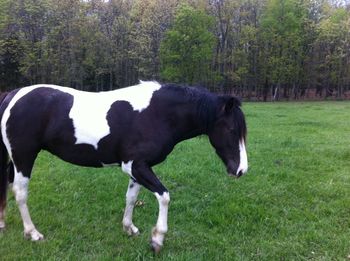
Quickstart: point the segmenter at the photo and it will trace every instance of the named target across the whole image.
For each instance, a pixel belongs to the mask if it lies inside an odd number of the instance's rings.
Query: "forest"
[[[310,99],[350,99],[350,0],[157,0],[0,0],[0,87],[2,91],[39,83],[57,84],[88,91],[105,91],[132,85],[141,80],[152,80],[202,86],[216,92],[240,95],[246,99],[260,101]]]

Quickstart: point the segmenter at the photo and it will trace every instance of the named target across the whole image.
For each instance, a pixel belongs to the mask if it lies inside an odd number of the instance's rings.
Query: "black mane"
[[[216,120],[218,100],[218,96],[209,92],[208,90],[202,87],[192,87],[183,85],[173,84],[166,84],[162,86],[171,91],[172,99],[177,99],[181,103],[189,103],[195,105],[196,114],[199,121],[203,123],[203,131],[208,132],[213,126]]]
[[[235,125],[237,128],[238,132],[240,136],[240,139],[242,139],[245,141],[246,141],[247,131],[246,123],[244,114],[243,113],[240,109],[239,106],[241,106],[241,103],[239,103],[240,105],[235,108],[234,111],[234,117]]]

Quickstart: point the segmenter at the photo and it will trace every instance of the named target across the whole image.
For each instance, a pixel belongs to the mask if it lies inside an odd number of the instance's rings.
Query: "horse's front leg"
[[[168,210],[168,206],[170,201],[170,197],[169,192],[165,191],[161,194],[157,192],[154,193],[159,203],[159,213],[156,225],[152,230],[151,246],[153,251],[157,253],[159,252],[163,244],[164,239],[165,235],[167,232],[168,228],[167,224]]]
[[[126,205],[124,213],[124,215],[122,223],[123,223],[123,228],[130,236],[139,234],[139,229],[134,225],[132,221],[133,211],[137,198],[139,191],[141,187],[137,182],[132,179],[130,179],[127,192],[126,195]]]
[[[152,170],[146,163],[142,162],[133,162],[129,173],[137,182],[145,187],[152,192],[153,192],[157,199],[159,204],[159,212],[158,219],[156,225],[152,230],[151,241],[151,246],[153,251],[157,253],[160,251],[164,241],[165,235],[168,230],[167,220],[168,214],[168,207],[170,200],[169,192],[167,190],[159,180],[156,176]]]

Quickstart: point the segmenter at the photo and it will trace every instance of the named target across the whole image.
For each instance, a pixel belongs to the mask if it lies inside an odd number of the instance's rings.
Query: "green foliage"
[[[321,20],[317,31],[318,35],[314,44],[315,48],[320,51],[319,61],[320,66],[316,68],[321,72],[320,77],[329,87],[336,86],[339,88],[338,95],[340,96],[342,91],[341,87],[345,85],[349,76],[350,66],[349,55],[350,57],[350,13],[344,8],[338,8],[337,10],[332,10],[327,18]]]
[[[307,10],[306,6],[302,1],[296,0],[269,0],[267,6],[261,21],[261,28],[262,38],[268,48],[266,48],[264,54],[267,58],[267,62],[266,77],[270,79],[273,82],[279,84],[284,84],[293,83],[301,73],[302,68],[301,63],[305,57],[304,48],[305,42],[303,32],[304,34],[304,24],[307,14]]]
[[[201,83],[205,83],[207,80],[207,76],[210,72],[210,64],[212,60],[215,41],[214,35],[210,30],[213,25],[213,19],[203,11],[194,9],[194,8],[188,5],[182,5],[178,10],[176,14],[173,27],[167,32],[161,44],[160,54],[162,63],[162,69],[161,74],[163,79],[167,81],[186,83],[190,84]]]
[[[222,0],[218,1],[162,0],[115,0],[111,1],[99,0],[88,1],[74,0],[37,0],[19,1],[0,0],[0,89],[4,90],[37,83],[53,83],[91,91],[109,90],[135,84],[140,80],[161,80],[201,85],[222,92],[233,92],[242,96],[273,96],[276,100],[280,96],[287,99],[304,95],[307,88],[316,88],[321,97],[333,92],[340,98],[344,97],[350,87],[350,39],[349,4],[344,3],[337,5],[336,1],[326,0]]]

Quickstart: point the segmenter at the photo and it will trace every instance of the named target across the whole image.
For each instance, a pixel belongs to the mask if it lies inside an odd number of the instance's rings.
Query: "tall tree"
[[[20,80],[14,81],[18,83],[26,83],[30,84],[40,81],[43,74],[41,59],[42,61],[42,41],[45,35],[45,22],[47,10],[47,1],[43,0],[33,0],[25,1],[22,0],[18,1],[2,1],[6,8],[1,16],[2,16],[2,34],[0,39],[2,47],[0,53],[7,64],[15,70],[15,74],[21,73]],[[11,77],[11,75],[6,72],[7,68],[5,68],[6,77]]]
[[[11,4],[11,0],[1,0],[0,3],[0,91],[10,88],[14,88],[22,83],[23,78],[20,69],[20,58],[23,52],[20,46],[20,41],[18,32],[17,27],[9,12]]]
[[[90,37],[86,52],[85,64],[88,69],[90,82],[95,86],[95,90],[108,90],[130,85],[136,82],[138,77],[136,71],[135,60],[130,53],[133,48],[131,41],[131,21],[130,15],[132,7],[130,1],[116,0],[107,2],[102,0],[95,0],[90,6],[89,12],[94,15],[90,15],[97,23],[97,28],[92,32],[91,28],[87,28],[86,34]]]
[[[350,13],[343,7],[341,7],[334,9],[330,7],[329,16],[321,20],[318,29],[318,36],[314,44],[315,50],[318,54],[318,65],[317,69],[319,75],[318,79],[320,86],[323,86],[326,91],[326,95],[331,95],[335,90],[338,97],[342,96],[344,90],[350,81]]]
[[[165,33],[165,31],[169,29],[177,6],[179,1],[175,0],[164,1],[162,0],[139,0],[135,2],[131,14],[132,27],[131,34],[131,39],[133,46],[132,54],[134,55],[138,62],[137,70],[140,78],[145,79],[154,79],[158,80],[160,77],[159,73],[160,71],[160,59],[159,55],[160,45]]]
[[[263,55],[264,73],[269,82],[275,84],[272,90],[273,98],[278,100],[282,87],[284,97],[289,96],[289,91],[291,85],[296,85],[300,80],[303,60],[305,55],[303,47],[304,45],[304,39],[303,35],[304,29],[304,22],[307,16],[307,10],[302,0],[269,0],[264,14],[261,21],[262,39],[265,46]]]
[[[162,64],[161,74],[163,79],[169,81],[187,83],[189,84],[204,83],[208,82],[211,77],[209,69],[213,56],[213,52],[215,44],[215,39],[213,34],[210,30],[213,25],[213,19],[202,10],[196,10],[192,7],[188,5],[182,5],[178,10],[176,14],[173,27],[167,32],[161,44],[161,48],[160,52]]]

